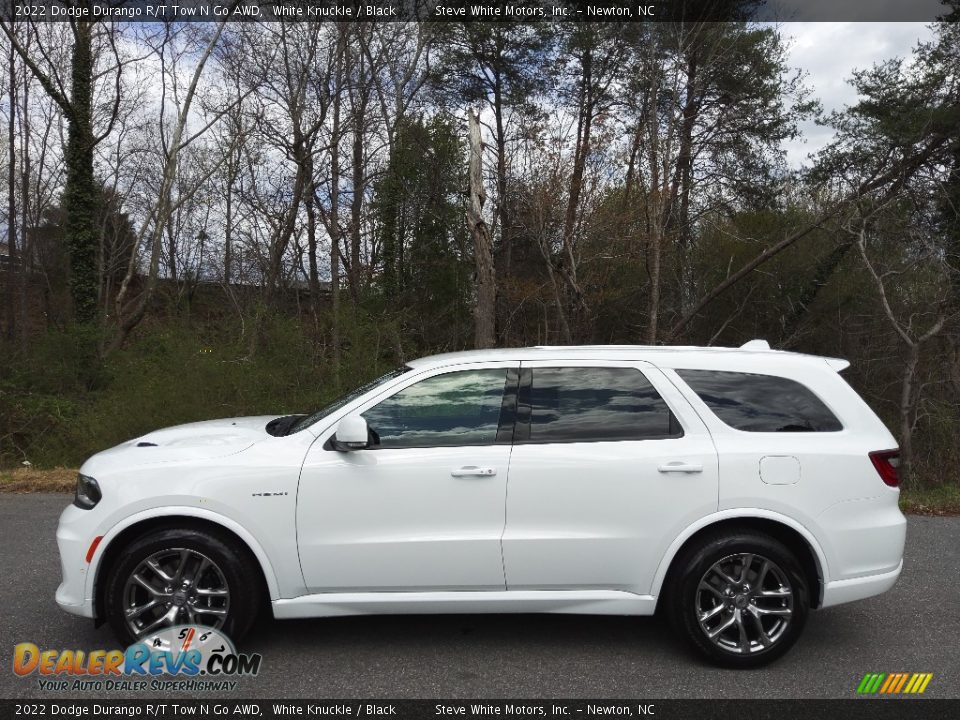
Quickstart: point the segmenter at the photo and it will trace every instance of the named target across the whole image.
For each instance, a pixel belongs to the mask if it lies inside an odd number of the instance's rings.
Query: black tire
[[[108,573],[104,594],[104,605],[106,618],[120,642],[126,647],[138,639],[125,617],[127,582],[144,561],[158,554],[186,550],[190,558],[208,559],[214,569],[208,565],[204,577],[217,579],[228,591],[225,614],[222,620],[213,616],[198,616],[193,623],[182,612],[175,624],[191,624],[212,625],[221,621],[220,629],[234,642],[238,642],[250,628],[260,607],[262,582],[251,553],[226,535],[200,528],[183,527],[158,529],[146,533],[133,541],[114,562]],[[155,586],[162,582],[152,577],[151,584]]]
[[[728,668],[745,669],[766,665],[783,656],[798,639],[809,615],[809,589],[807,580],[795,555],[778,540],[752,529],[722,531],[705,536],[677,557],[667,589],[665,610],[672,626],[699,654],[715,664]],[[707,631],[715,632],[727,622],[733,623],[711,640]],[[729,584],[720,574],[739,582]],[[713,614],[701,624],[701,616]],[[744,565],[748,565],[746,576],[742,574]]]

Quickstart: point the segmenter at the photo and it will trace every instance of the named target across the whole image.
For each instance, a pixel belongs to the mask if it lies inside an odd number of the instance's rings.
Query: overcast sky
[[[866,68],[881,60],[909,54],[918,41],[930,39],[931,33],[926,23],[797,23],[781,24],[781,30],[790,43],[790,64],[808,73],[807,83],[822,103],[825,111],[839,109],[856,101],[856,94],[848,83],[852,70]],[[788,161],[793,168],[807,163],[807,154],[814,152],[830,140],[832,136],[830,129],[807,123],[802,126],[803,138],[787,144]]]

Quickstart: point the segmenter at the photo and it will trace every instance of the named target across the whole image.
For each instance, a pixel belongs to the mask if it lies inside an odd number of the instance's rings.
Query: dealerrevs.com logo
[[[32,642],[20,643],[14,647],[13,672],[22,677],[38,674],[39,689],[67,691],[110,691],[123,690],[146,691],[214,691],[235,690],[238,682],[232,678],[257,676],[263,657],[259,654],[237,653],[231,641],[220,631],[207,627],[187,625],[171,627],[145,637],[124,650],[42,650]],[[172,676],[177,679],[161,679],[160,676]]]

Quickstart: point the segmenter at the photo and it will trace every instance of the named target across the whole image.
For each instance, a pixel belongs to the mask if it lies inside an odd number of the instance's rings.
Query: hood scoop
[[[155,447],[159,446],[155,443],[146,441],[141,441],[136,444],[136,447]]]

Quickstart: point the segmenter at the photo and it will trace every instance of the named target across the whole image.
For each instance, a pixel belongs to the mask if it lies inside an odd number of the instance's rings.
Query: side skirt
[[[463,614],[486,613],[555,613],[613,615],[653,615],[656,604],[656,597],[612,590],[559,591],[555,590],[516,590],[512,591],[484,591],[321,593],[271,601],[275,618],[300,618],[379,614]]]

